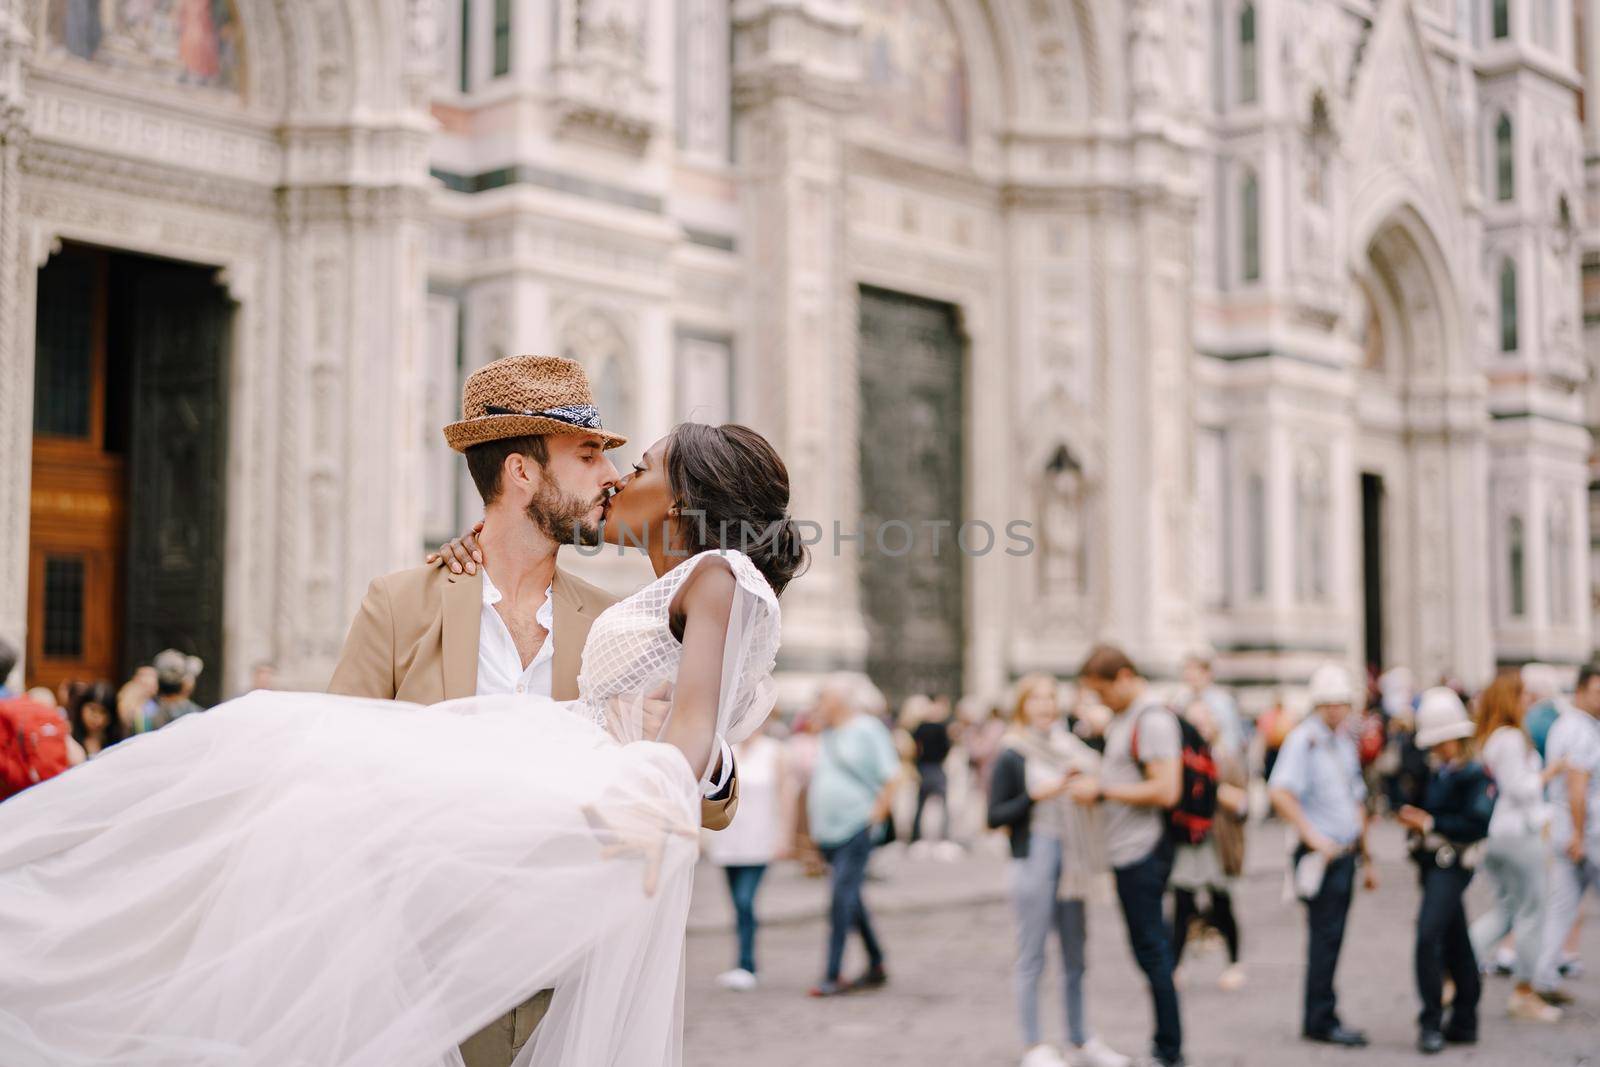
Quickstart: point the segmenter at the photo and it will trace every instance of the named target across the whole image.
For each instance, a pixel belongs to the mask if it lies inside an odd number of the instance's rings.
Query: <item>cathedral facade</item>
[[[1591,471],[1596,413],[1590,317],[1600,317],[1600,226],[1584,160],[1599,149],[1600,4],[1584,0],[0,0],[0,634],[24,643],[29,681],[119,674],[171,644],[207,657],[212,697],[237,691],[261,660],[300,686],[324,682],[366,583],[476,518],[472,485],[438,430],[455,416],[463,376],[502,354],[560,353],[585,364],[608,424],[631,435],[626,461],[681,419],[747,422],[773,437],[791,466],[795,513],[815,540],[813,569],[787,592],[782,670],[794,696],[823,671],[864,670],[888,690],[995,693],[1023,670],[1070,671],[1093,640],[1119,640],[1157,675],[1207,649],[1226,679],[1261,688],[1298,681],[1327,658],[1484,682],[1500,662],[1582,663],[1592,652]],[[641,561],[603,556],[575,564],[620,589],[644,577]]]

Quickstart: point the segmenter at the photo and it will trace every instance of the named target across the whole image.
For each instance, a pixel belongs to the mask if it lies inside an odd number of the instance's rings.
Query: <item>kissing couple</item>
[[[626,439],[605,429],[580,366],[563,358],[509,357],[480,368],[465,384],[461,419],[444,429],[485,501],[482,531],[439,563],[375,579],[361,605],[327,694],[256,692],[136,739],[0,805],[0,1064],[17,1067],[107,1064],[161,1067],[675,1065],[681,1061],[683,943],[699,826],[725,827],[737,802],[731,746],[756,731],[774,706],[772,674],[780,638],[779,594],[804,565],[806,550],[789,515],[788,470],[767,440],[743,426],[678,425],[621,478],[606,453]],[[619,601],[557,567],[559,546],[627,536],[643,542],[657,579]]]

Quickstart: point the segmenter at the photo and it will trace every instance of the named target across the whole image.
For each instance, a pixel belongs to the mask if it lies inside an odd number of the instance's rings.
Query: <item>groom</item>
[[[473,574],[459,574],[440,566],[419,567],[374,579],[353,623],[328,690],[333,693],[430,704],[475,695],[526,693],[575,700],[581,653],[591,624],[616,598],[557,567],[555,558],[562,543],[599,544],[606,499],[619,474],[605,453],[627,439],[604,429],[582,368],[573,360],[522,355],[494,361],[467,378],[460,419],[443,430],[450,447],[463,453],[486,510],[480,542],[484,564]],[[460,1048],[467,1067],[509,1067],[547,1010],[551,991],[545,990],[466,1041]],[[731,753],[724,743],[702,804],[702,824],[713,831],[728,825],[738,801]]]

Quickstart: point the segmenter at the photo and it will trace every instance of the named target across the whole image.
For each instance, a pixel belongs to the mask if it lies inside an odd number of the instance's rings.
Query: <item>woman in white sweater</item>
[[[1496,784],[1497,796],[1483,864],[1495,889],[1495,904],[1471,925],[1471,939],[1479,962],[1491,958],[1495,945],[1509,933],[1514,934],[1516,954],[1513,972],[1515,987],[1508,1006],[1511,1016],[1551,1023],[1560,1020],[1561,1011],[1545,1003],[1531,987],[1540,945],[1545,895],[1545,851],[1541,838],[1549,815],[1544,801],[1544,785],[1561,767],[1542,769],[1542,761],[1521,724],[1528,704],[1518,672],[1504,672],[1480,694],[1475,742],[1479,759]]]

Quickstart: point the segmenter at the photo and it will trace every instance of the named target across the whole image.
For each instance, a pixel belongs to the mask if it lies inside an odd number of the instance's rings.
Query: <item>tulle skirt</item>
[[[551,1009],[516,1065],[676,1065],[680,1060],[683,941],[697,842],[698,802],[694,777],[677,748],[646,742],[622,745],[562,704],[528,697],[475,698],[428,707],[314,694],[256,693],[126,742],[97,759],[0,804],[0,1063],[8,1067],[162,1067],[459,1065],[458,1043],[543,988],[555,989]]]

